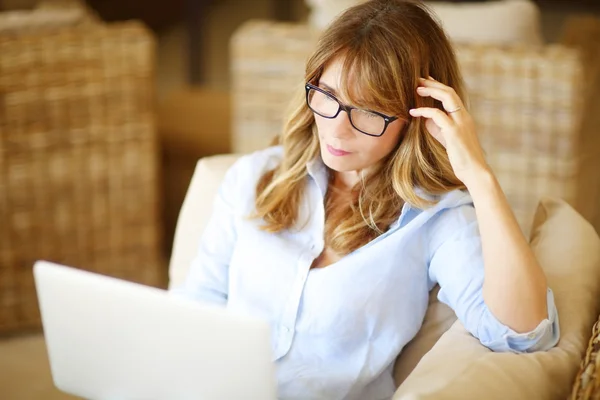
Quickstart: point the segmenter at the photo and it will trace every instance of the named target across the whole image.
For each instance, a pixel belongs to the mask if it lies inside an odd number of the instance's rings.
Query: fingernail
[[[411,115],[415,114],[416,112],[416,110],[414,109],[410,109],[409,112]]]
[[[427,89],[424,87],[418,87],[417,90],[420,91],[424,91]]]

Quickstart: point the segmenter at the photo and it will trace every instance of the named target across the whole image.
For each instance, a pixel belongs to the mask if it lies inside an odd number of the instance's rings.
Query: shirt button
[[[284,328],[283,326],[283,330],[285,333],[289,333],[291,330],[289,327],[285,326]]]

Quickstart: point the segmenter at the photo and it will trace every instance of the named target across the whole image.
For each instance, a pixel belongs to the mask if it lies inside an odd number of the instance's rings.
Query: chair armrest
[[[198,161],[194,174],[180,212],[174,238],[173,248],[169,268],[169,287],[171,288],[181,283],[185,278],[192,261],[196,254],[200,238],[211,215],[214,199],[221,182],[230,166],[238,159],[238,155],[229,154],[204,158]]]

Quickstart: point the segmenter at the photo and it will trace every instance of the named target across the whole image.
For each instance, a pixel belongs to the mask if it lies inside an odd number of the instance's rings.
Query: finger
[[[458,122],[464,122],[465,114],[465,108],[458,94],[450,87],[442,85],[442,87],[432,86],[426,87],[421,85],[417,90],[418,94],[422,96],[429,96],[442,102],[444,110],[452,117],[452,119]]]
[[[419,80],[421,85],[428,87],[436,87],[444,90],[453,91],[453,88],[442,83],[438,81],[431,77],[427,78],[420,78]]]
[[[450,109],[454,109],[460,106],[462,107],[463,105],[462,99],[461,99],[453,88],[437,81],[430,76],[429,79],[420,78],[421,85],[424,87],[436,88],[444,91],[448,93],[455,98],[457,107]]]
[[[420,107],[422,108],[418,108],[409,110],[409,113],[414,117],[422,117],[432,119],[436,124],[436,125],[442,129],[449,129],[454,127],[454,123],[448,114],[436,108]]]
[[[460,100],[457,95],[446,90],[441,89],[436,87],[426,87],[420,86],[417,90],[418,94],[424,97],[431,97],[442,102],[443,106],[446,111],[451,111],[457,109],[458,107],[462,107]]]

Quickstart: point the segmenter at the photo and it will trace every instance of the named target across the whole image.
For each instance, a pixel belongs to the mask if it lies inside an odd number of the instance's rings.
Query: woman
[[[279,398],[318,399],[389,399],[395,390],[392,374],[394,359],[419,330],[427,308],[429,291],[439,283],[439,299],[453,308],[463,325],[486,346],[495,351],[527,352],[552,348],[559,338],[558,319],[552,295],[542,271],[518,225],[480,147],[472,118],[464,105],[461,79],[453,51],[446,35],[421,4],[399,0],[373,0],[351,8],[338,17],[323,34],[306,66],[306,83],[277,146],[243,157],[229,170],[219,192],[214,211],[187,280],[177,292],[194,299],[216,303],[266,319],[272,324],[274,359],[277,365]]]

